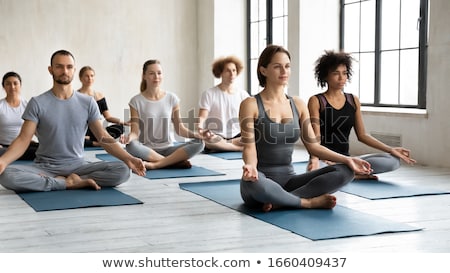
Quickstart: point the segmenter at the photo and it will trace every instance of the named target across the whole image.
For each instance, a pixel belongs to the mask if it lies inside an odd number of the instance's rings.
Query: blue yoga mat
[[[340,191],[373,200],[382,199],[395,198],[428,195],[450,194],[450,192],[422,185],[418,186],[414,185],[406,185],[399,182],[394,183],[386,181],[380,180],[355,180],[340,189]]]
[[[29,165],[33,164],[34,161],[32,160],[17,160],[13,162],[12,161],[11,165]]]
[[[223,173],[217,172],[203,167],[197,166],[193,166],[189,169],[163,169],[147,170],[145,177],[151,179],[177,178],[180,177],[194,177],[207,176],[211,176],[226,175]],[[118,161],[118,159],[113,156],[109,154],[96,154],[96,158],[106,161]]]
[[[115,206],[122,205],[143,204],[143,202],[111,187],[107,187],[100,190],[86,189],[39,192],[34,192],[18,193],[18,195],[36,211],[42,211],[59,210],[80,208],[104,206]]]
[[[208,155],[224,159],[229,160],[237,160],[242,159],[242,152],[210,152],[212,153],[207,153]]]
[[[306,172],[306,168],[307,168],[308,161],[301,161],[299,162],[293,162],[292,164],[294,168],[294,170],[297,174],[301,174]]]
[[[341,206],[337,206],[332,209],[296,209],[276,210],[266,213],[259,210],[254,210],[245,206],[240,196],[239,180],[227,180],[223,181],[217,181],[190,183],[180,183],[180,188],[191,192],[211,200],[222,205],[249,215],[260,220],[290,231],[304,237],[314,240],[318,240],[339,238],[357,236],[370,235],[395,232],[416,231],[421,229],[406,224],[394,222],[380,217]]]
[[[94,146],[90,147],[84,147],[84,150],[87,151],[93,151],[104,150],[103,147],[99,147]]]

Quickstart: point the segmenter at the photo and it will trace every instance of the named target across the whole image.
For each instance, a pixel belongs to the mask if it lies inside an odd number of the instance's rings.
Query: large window
[[[274,44],[281,45],[287,48],[287,7],[287,0],[247,0],[248,12],[248,42],[249,40],[248,54],[249,58],[247,64],[248,80],[249,78],[248,89],[251,94],[259,93],[260,89],[256,73],[258,58],[260,54],[268,44]]]
[[[354,64],[354,71],[352,82],[346,87],[346,91],[359,95],[362,105],[421,108],[426,108],[426,61],[427,39],[428,5],[428,0],[341,0],[341,48],[345,51],[351,53],[356,60]]]

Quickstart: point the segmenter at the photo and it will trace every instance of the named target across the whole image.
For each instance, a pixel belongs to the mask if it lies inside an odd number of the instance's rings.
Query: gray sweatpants
[[[392,154],[384,153],[376,153],[372,154],[366,154],[359,157],[363,159],[370,163],[373,170],[373,174],[377,174],[381,173],[388,172],[398,169],[400,166],[400,159],[391,155]]]
[[[173,146],[165,147],[166,148],[153,149],[144,145],[136,140],[131,141],[126,147],[127,152],[134,156],[142,159],[143,160],[148,161],[153,151],[163,156],[167,156],[179,149],[183,149],[189,157],[190,158],[199,153],[204,149],[204,142],[198,139],[194,139],[187,142],[181,144],[177,144]]]
[[[58,176],[66,177],[71,174],[74,173],[85,179],[89,178],[95,180],[98,185],[102,187],[113,187],[125,182],[131,177],[131,169],[124,162],[108,162],[103,161],[99,162],[85,162],[80,165],[58,166],[45,163],[34,163],[30,165],[9,165],[0,176],[0,184],[6,188],[17,192],[36,191],[66,190],[65,178],[54,178]]]
[[[301,208],[300,198],[310,198],[322,195],[328,193],[333,193],[354,179],[354,172],[344,164],[338,164],[329,166],[313,171],[301,174],[275,173],[268,175],[260,171],[258,173],[258,180],[254,182],[241,180],[240,189],[242,198],[246,204],[252,207],[257,207],[263,204],[268,203],[279,206]]]

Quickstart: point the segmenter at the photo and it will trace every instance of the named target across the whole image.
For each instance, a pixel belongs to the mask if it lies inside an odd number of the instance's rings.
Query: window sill
[[[388,116],[407,117],[411,117],[428,118],[428,114],[426,110],[427,109],[419,109],[405,108],[383,107],[382,107],[361,106],[361,112],[365,114],[381,116]]]

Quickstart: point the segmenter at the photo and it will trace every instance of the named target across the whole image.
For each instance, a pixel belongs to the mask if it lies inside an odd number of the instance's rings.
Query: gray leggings
[[[377,174],[381,173],[388,172],[398,169],[400,166],[400,159],[391,155],[392,154],[384,153],[378,153],[374,154],[370,154],[359,156],[363,159],[370,163],[373,170],[373,174]]]
[[[6,188],[17,192],[38,191],[66,190],[65,178],[54,178],[58,176],[66,177],[71,174],[74,173],[85,179],[89,178],[94,179],[96,183],[102,187],[113,187],[127,181],[131,175],[131,170],[124,162],[102,162],[85,162],[77,166],[54,166],[43,163],[34,163],[30,165],[23,165],[15,164],[8,166],[0,176],[0,184]]]
[[[170,155],[175,151],[179,149],[183,149],[189,157],[190,158],[199,153],[204,149],[204,141],[197,139],[195,139],[188,142],[181,144],[167,147],[163,148],[158,148],[153,149],[144,145],[136,140],[132,141],[126,145],[126,149],[130,154],[134,156],[142,159],[146,161],[149,161],[152,152],[155,152],[161,155],[166,156]]]
[[[371,164],[371,168],[373,169],[373,174],[376,174],[388,172],[398,169],[400,166],[400,159],[391,155],[392,154],[384,153],[376,153],[372,154],[368,154],[360,156],[358,157],[365,160]],[[322,161],[318,161],[320,162],[320,167],[324,167],[329,165]]]
[[[258,180],[254,182],[245,181],[241,180],[240,189],[242,198],[247,205],[253,207],[259,207],[266,203],[286,207],[290,207],[301,208],[300,198],[310,198],[322,195],[328,193],[333,193],[354,179],[354,172],[344,164],[337,164],[329,166],[313,171],[301,174],[295,174],[289,175],[283,174],[267,176],[261,171],[258,172]]]

